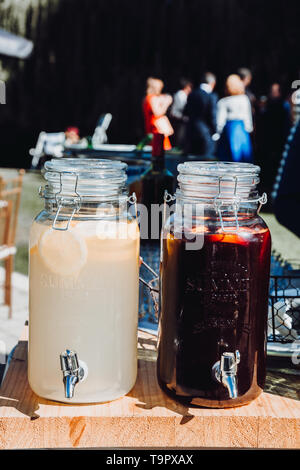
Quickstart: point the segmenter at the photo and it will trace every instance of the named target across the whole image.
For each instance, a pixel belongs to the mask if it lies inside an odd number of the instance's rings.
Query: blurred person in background
[[[300,89],[298,89],[294,91],[291,96],[292,114],[292,118],[295,125],[299,120],[300,118]]]
[[[292,91],[290,98],[291,114],[293,124],[297,124],[300,118],[300,68],[298,71],[298,78],[291,83],[291,87]]]
[[[275,82],[271,84],[265,105],[261,112],[259,124],[259,136],[260,134],[258,153],[258,162],[262,168],[262,179],[264,182],[266,191],[270,190],[273,184],[284,147],[291,125],[291,111],[289,102],[283,97],[281,87],[279,83]]]
[[[143,109],[145,125],[145,134],[152,134],[159,133],[164,135],[164,150],[169,150],[172,148],[169,137],[174,131],[168,118],[166,115],[168,109],[172,103],[173,99],[169,94],[162,94],[162,92],[164,85],[163,81],[157,78],[149,77],[146,84],[146,95],[143,101]]]
[[[256,104],[256,98],[254,94],[249,87],[252,81],[252,73],[249,68],[244,67],[242,67],[238,69],[237,73],[242,81],[244,85],[245,89],[245,93],[248,97],[251,103],[253,110],[253,112]]]
[[[264,138],[263,130],[263,126],[264,114],[266,109],[268,98],[266,95],[261,95],[257,100],[256,104],[255,125],[255,163],[262,167],[264,158],[264,155],[260,153],[263,146]]]
[[[192,90],[192,82],[184,78],[183,77],[180,81],[181,88],[175,94],[173,99],[173,103],[170,109],[170,113],[171,123],[174,129],[175,144],[178,148],[183,149],[185,137],[186,130],[187,118],[184,114],[184,110],[187,102],[188,96]]]
[[[227,77],[225,90],[227,96],[218,101],[217,108],[217,131],[221,136],[218,145],[217,155],[220,160],[224,161],[247,162],[252,162],[252,154],[253,154],[250,134],[253,130],[253,125],[251,103],[248,97],[245,93],[245,85],[238,75],[233,74]]]
[[[236,71],[242,81],[244,85],[245,89],[245,93],[248,97],[250,101],[252,109],[253,127],[253,132],[251,133],[251,137],[253,148],[255,149],[254,152],[255,154],[257,151],[257,138],[258,140],[257,131],[257,115],[259,111],[259,106],[260,104],[250,87],[253,78],[252,73],[250,69],[245,67],[241,67]]]
[[[193,90],[188,96],[186,106],[184,110],[184,115],[188,118],[185,143],[185,153],[197,155],[204,157],[206,156],[210,157],[214,155],[215,151],[215,144],[212,136],[216,133],[216,108],[217,98],[213,91],[216,84],[216,78],[214,74],[210,72],[206,72],[203,76],[202,80],[199,86],[193,89]]]

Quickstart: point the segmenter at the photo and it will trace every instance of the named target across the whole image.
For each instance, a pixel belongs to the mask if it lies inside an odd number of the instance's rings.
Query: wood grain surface
[[[264,393],[256,400],[247,406],[233,409],[218,409],[190,408],[173,400],[161,391],[156,380],[156,337],[139,331],[139,353],[138,378],[135,387],[124,397],[115,401],[101,404],[85,405],[68,405],[45,400],[32,393],[27,380],[27,329],[25,329],[16,349],[0,392],[0,449],[23,448],[123,447],[140,448],[193,447],[300,448],[300,401],[274,394]]]

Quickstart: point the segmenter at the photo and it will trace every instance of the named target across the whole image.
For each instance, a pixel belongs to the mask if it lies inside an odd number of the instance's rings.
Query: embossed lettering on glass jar
[[[159,382],[163,389],[175,397],[184,399],[194,404],[210,407],[232,407],[249,403],[261,393],[265,382],[265,370],[267,307],[271,243],[269,230],[258,213],[262,204],[266,201],[266,196],[259,197],[257,190],[260,167],[244,163],[187,162],[178,166],[179,171],[175,213],[167,219],[163,230],[160,293],[160,328],[157,369]],[[191,234],[200,232],[203,238],[201,248],[191,249]],[[180,219],[184,205],[190,205],[190,220]]]
[[[37,394],[48,399],[76,403],[100,402],[115,399],[127,393],[135,383],[137,371],[137,328],[138,316],[139,230],[136,220],[128,213],[128,199],[126,187],[126,163],[104,160],[82,159],[61,159],[48,161],[45,165],[45,177],[48,183],[40,192],[45,200],[45,209],[37,216],[32,225],[30,237],[30,262],[29,381],[32,388]]]

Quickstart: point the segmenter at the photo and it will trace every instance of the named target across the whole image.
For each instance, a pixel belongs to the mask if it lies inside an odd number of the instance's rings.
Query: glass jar
[[[178,166],[178,188],[176,192],[176,210],[165,222],[162,239],[160,295],[160,325],[157,368],[159,384],[174,397],[184,399],[193,404],[209,407],[232,407],[248,403],[257,397],[263,389],[265,381],[266,337],[271,240],[268,228],[258,213],[261,206],[266,200],[266,196],[259,197],[257,190],[260,167],[244,163],[187,162]]]
[[[124,395],[132,388],[136,380],[137,368],[137,339],[139,272],[139,229],[136,219],[130,215],[126,185],[126,163],[103,160],[62,158],[46,162],[44,174],[47,184],[41,193],[45,200],[45,207],[33,222],[30,235],[29,364],[29,383],[34,392],[44,398],[65,402],[87,403],[112,400]]]

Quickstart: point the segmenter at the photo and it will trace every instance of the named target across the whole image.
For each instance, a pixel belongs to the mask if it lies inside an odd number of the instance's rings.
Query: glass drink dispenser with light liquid
[[[46,206],[33,222],[30,235],[29,365],[28,372],[30,386],[36,394],[47,399],[77,403],[102,402],[118,398],[130,391],[136,381],[137,369],[137,342],[139,267],[139,228],[136,220],[128,211],[128,197],[126,189],[126,164],[107,160],[77,159],[62,159],[46,162],[44,176],[48,183],[41,192]]]

